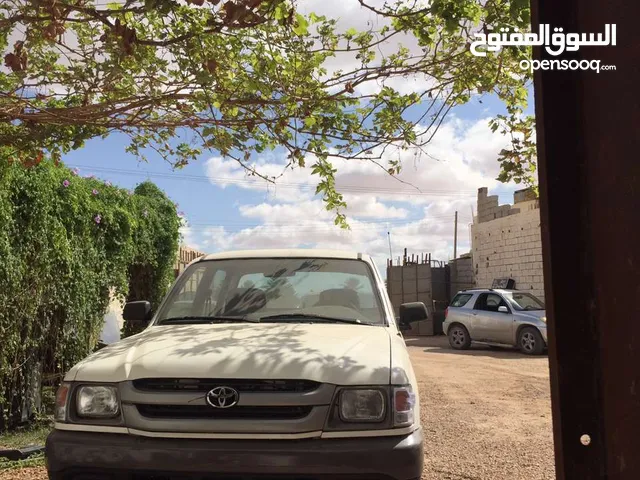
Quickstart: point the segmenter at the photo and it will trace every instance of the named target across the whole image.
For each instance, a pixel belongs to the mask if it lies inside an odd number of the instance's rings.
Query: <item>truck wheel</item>
[[[471,344],[471,339],[468,331],[463,325],[455,324],[450,327],[448,334],[449,343],[451,347],[457,350],[465,350],[469,348]]]
[[[525,327],[519,332],[518,339],[518,346],[521,352],[528,355],[540,355],[544,350],[544,342],[540,333],[535,327]]]

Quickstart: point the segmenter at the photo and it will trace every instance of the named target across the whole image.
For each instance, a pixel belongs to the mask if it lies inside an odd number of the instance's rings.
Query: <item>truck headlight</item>
[[[393,394],[394,427],[403,427],[412,425],[414,421],[415,395],[410,386],[400,387],[394,388]]]
[[[115,418],[120,412],[119,402],[116,388],[112,386],[94,385],[86,385],[78,388],[76,395],[76,412],[79,417],[90,418]]]
[[[347,422],[379,422],[383,420],[385,416],[385,402],[383,392],[373,389],[347,389],[342,391],[339,404],[339,411],[342,421]]]

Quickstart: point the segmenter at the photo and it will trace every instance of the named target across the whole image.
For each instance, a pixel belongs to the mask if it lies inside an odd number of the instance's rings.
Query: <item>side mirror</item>
[[[403,332],[411,330],[411,326],[407,324],[401,322],[400,317],[396,317],[396,324],[397,324],[400,331]]]
[[[508,308],[505,306],[499,306],[498,308],[498,312],[503,313],[509,313]]]
[[[123,310],[123,319],[130,322],[141,323],[145,325],[150,321],[152,317],[151,306],[148,301],[135,301],[126,303]]]
[[[399,312],[400,321],[400,325],[408,326],[412,323],[428,319],[428,312],[427,308],[423,302],[413,302],[400,305]]]

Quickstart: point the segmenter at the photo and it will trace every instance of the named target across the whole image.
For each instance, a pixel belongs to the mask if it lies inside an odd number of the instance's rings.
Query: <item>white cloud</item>
[[[496,160],[499,151],[506,145],[506,138],[489,130],[487,118],[472,122],[451,118],[441,128],[426,149],[427,154],[416,156],[415,151],[389,152],[385,158],[401,158],[404,169],[398,179],[389,176],[384,170],[370,162],[335,160],[337,189],[343,193],[348,206],[346,213],[352,230],[344,231],[334,225],[332,212],[327,212],[321,200],[314,195],[317,179],[310,174],[310,167],[288,170],[283,174],[284,161],[282,157],[261,158],[254,163],[260,173],[270,176],[282,176],[269,189],[268,199],[254,203],[243,203],[238,208],[239,215],[253,226],[246,228],[236,225],[219,226],[201,233],[206,250],[297,247],[301,246],[358,250],[374,255],[382,269],[389,254],[389,231],[394,258],[400,255],[405,247],[409,253],[431,253],[433,259],[448,260],[453,253],[454,215],[458,210],[458,253],[469,251],[470,243],[468,226],[471,222],[478,188],[487,186],[492,193],[512,191],[515,185],[501,185],[495,179],[500,168]],[[248,176],[235,161],[215,157],[206,162],[206,171],[213,185],[242,190],[265,191],[268,183]],[[306,165],[314,163],[308,159]]]
[[[336,186],[353,204],[354,216],[368,211],[394,218],[406,216],[405,212],[371,207],[371,202],[395,201],[410,204],[424,204],[445,198],[474,200],[478,186],[494,188],[499,184],[495,179],[499,171],[499,166],[496,160],[499,152],[509,141],[498,133],[493,133],[488,126],[489,117],[473,122],[465,122],[453,117],[442,125],[430,143],[421,152],[415,149],[388,151],[383,155],[383,165],[390,160],[400,160],[404,170],[396,177],[389,176],[385,169],[369,161],[332,159],[332,163],[337,169]],[[206,162],[205,171],[214,185],[226,188],[231,186],[256,191],[267,191],[271,200],[285,203],[313,198],[318,178],[310,174],[314,158],[307,158],[305,168],[285,169],[283,157],[274,156],[270,159],[260,158],[252,166],[260,173],[268,177],[278,177],[274,184],[252,177],[236,161],[213,157]]]

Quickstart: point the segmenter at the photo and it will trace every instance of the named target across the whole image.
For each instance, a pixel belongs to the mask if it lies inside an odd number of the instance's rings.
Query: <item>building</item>
[[[529,292],[544,301],[544,286],[539,201],[531,189],[518,190],[514,194],[514,204],[499,205],[498,195],[489,196],[487,187],[478,189],[477,212],[471,227],[473,271],[476,287],[491,287],[496,279],[504,279],[509,278],[514,280],[516,289]]]
[[[477,213],[471,227],[472,251],[446,263],[433,261],[429,257],[407,257],[406,248],[404,256],[395,263],[389,259],[387,263],[387,289],[397,316],[401,303],[423,301],[429,310],[430,320],[416,324],[409,333],[415,335],[432,335],[441,333],[444,310],[456,293],[462,290],[475,287],[491,288],[499,280],[510,280],[511,288],[529,292],[544,301],[544,286],[539,203],[533,191],[528,188],[514,192],[514,204],[500,205],[498,195],[488,196],[488,188],[479,188],[478,193]]]

